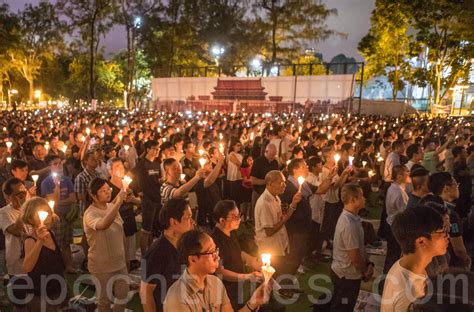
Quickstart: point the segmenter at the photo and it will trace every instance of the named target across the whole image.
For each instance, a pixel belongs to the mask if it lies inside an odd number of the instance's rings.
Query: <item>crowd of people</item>
[[[302,292],[294,283],[298,272],[315,263],[330,263],[330,278],[334,289],[327,307],[332,311],[353,311],[362,282],[373,279],[375,266],[365,249],[368,243],[387,249],[383,272],[387,277],[377,286],[382,311],[427,311],[434,290],[426,287],[430,280],[451,272],[470,278],[472,249],[474,245],[474,216],[471,212],[474,163],[474,137],[470,118],[406,116],[402,117],[305,114],[270,114],[199,112],[176,113],[112,110],[37,110],[0,112],[0,181],[2,188],[0,199],[1,261],[5,263],[10,285],[15,289],[29,279],[29,289],[7,296],[0,280],[1,304],[9,302],[19,311],[55,311],[67,305],[69,296],[64,278],[65,274],[90,274],[95,282],[99,311],[124,311],[129,300],[130,284],[128,273],[140,268],[142,277],[139,292],[144,311],[270,311],[285,310],[281,300]],[[71,248],[75,226],[83,229],[81,243],[85,257],[79,268],[74,264]],[[264,277],[261,254],[271,253],[271,266],[276,270],[271,281]],[[372,224],[363,220],[371,210],[382,211],[377,236]],[[244,223],[253,230],[251,242],[244,243],[237,233]],[[463,304],[474,303],[474,297],[465,298],[457,293],[446,297]],[[376,207],[367,207],[369,197]]]

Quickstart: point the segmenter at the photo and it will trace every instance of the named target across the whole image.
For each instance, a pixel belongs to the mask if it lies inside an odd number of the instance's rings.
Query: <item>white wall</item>
[[[262,77],[262,85],[266,88],[262,91],[267,92],[266,100],[270,96],[283,96],[283,101],[292,101],[294,97],[295,87],[295,79],[296,81],[296,102],[304,103],[308,99],[315,101],[318,100],[331,100],[331,102],[337,102],[348,98],[353,95],[353,86],[354,82],[353,75],[326,75],[324,76],[295,76]],[[212,93],[217,83],[217,77],[208,78],[198,77],[186,77],[182,78],[154,78],[152,82],[153,101],[166,101],[185,100],[192,95],[197,98],[200,95],[210,95],[212,100]],[[222,77],[219,79],[234,80],[259,79],[258,77],[241,78],[231,77]]]

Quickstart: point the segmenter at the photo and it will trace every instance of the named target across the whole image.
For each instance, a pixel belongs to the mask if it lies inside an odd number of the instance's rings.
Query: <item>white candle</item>
[[[53,212],[54,214],[54,210],[55,202],[54,200],[50,200],[49,202],[48,200],[48,204],[51,209]]]
[[[270,265],[271,263],[271,254],[263,254],[261,255],[262,263],[263,264],[261,268],[264,276],[264,281],[267,282],[270,280],[275,272],[275,269]]]
[[[91,132],[90,128],[86,128],[86,132],[87,136],[89,136]]]
[[[335,154],[334,157],[334,159],[336,163],[337,164],[341,157],[339,154]]]
[[[66,153],[68,147],[65,145],[61,148],[61,149],[63,153]]]
[[[201,158],[200,157],[199,162],[202,168],[203,166],[204,168],[204,166],[206,163],[206,159],[205,158]]]
[[[181,174],[180,177],[181,180],[184,181],[186,176],[185,174]]]
[[[365,167],[367,163],[367,161],[362,161],[363,167]]]
[[[301,192],[302,186],[305,181],[305,178],[301,176],[297,178],[298,184],[299,184],[299,188],[298,191]]]
[[[122,183],[123,187],[125,190],[128,189],[128,188],[130,184],[133,180],[129,176],[125,175],[122,180]]]
[[[375,177],[375,174],[373,170],[370,170],[368,173],[369,178],[373,177],[374,175]]]
[[[48,216],[48,212],[44,211],[38,211],[39,218],[41,223],[41,227],[42,226],[44,225],[44,221],[47,217]]]
[[[128,151],[130,147],[129,145],[124,145],[124,148],[125,152],[129,152]]]
[[[199,149],[198,153],[199,153],[200,156],[203,156],[204,152],[204,150],[203,149]]]
[[[11,157],[7,157],[6,159],[8,163],[11,163],[12,159]]]
[[[13,143],[11,141],[7,141],[6,144],[8,150],[10,150],[11,146],[12,148]]]
[[[224,147],[223,143],[219,143],[219,151],[222,155],[224,152]]]
[[[37,182],[39,178],[39,175],[33,175],[31,176],[33,180],[35,185],[36,185]]]
[[[349,162],[349,166],[352,166],[353,164],[354,157],[353,156],[349,156],[349,160],[348,158]]]

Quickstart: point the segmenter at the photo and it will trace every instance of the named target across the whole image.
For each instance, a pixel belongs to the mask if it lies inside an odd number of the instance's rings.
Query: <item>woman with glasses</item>
[[[246,281],[254,282],[258,279],[262,279],[262,273],[257,271],[261,268],[261,262],[256,258],[242,251],[241,250],[235,231],[239,228],[241,217],[239,210],[233,200],[221,200],[216,205],[214,209],[214,217],[216,225],[211,235],[220,253],[221,263],[216,272],[223,277],[223,282],[232,305],[233,309],[237,310],[243,306],[243,302],[238,302],[239,297],[239,283]],[[244,268],[244,264],[248,266],[253,272],[245,274]],[[240,289],[244,289],[241,284]]]
[[[127,270],[125,259],[124,239],[123,221],[119,214],[119,210],[128,193],[122,188],[113,201],[111,202],[112,189],[106,180],[99,178],[94,178],[89,185],[89,192],[93,202],[85,211],[83,219],[83,225],[89,246],[88,255],[88,268],[90,272],[97,280],[99,284],[96,287],[98,294],[98,312],[111,311],[110,303],[115,302],[113,311],[125,311],[126,300],[129,289]],[[112,286],[114,298],[110,298],[107,289]]]

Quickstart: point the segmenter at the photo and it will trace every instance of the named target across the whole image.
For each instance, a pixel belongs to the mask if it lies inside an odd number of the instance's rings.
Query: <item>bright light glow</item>
[[[49,206],[52,210],[54,212],[55,201],[54,200],[50,200],[49,202],[48,200],[48,204]]]
[[[335,154],[334,157],[334,159],[336,163],[337,164],[341,157],[339,154]]]
[[[261,258],[263,266],[270,266],[271,262],[271,254],[267,253],[263,253],[265,254],[261,254]]]
[[[122,183],[124,189],[128,189],[128,188],[130,184],[133,180],[129,176],[125,175],[123,178]]]
[[[224,47],[222,47],[218,45],[214,45],[211,50],[212,53],[215,57],[219,58],[225,51]]]
[[[253,67],[261,67],[262,64],[260,59],[255,58],[255,59],[252,60],[250,64]]]
[[[42,227],[44,225],[44,221],[47,217],[49,213],[45,211],[38,211],[38,214],[41,224]]]
[[[184,181],[186,176],[185,174],[181,174],[180,177],[180,179]]]
[[[298,182],[300,186],[305,182],[305,178],[301,176],[297,178]]]
[[[31,176],[35,184],[36,184],[37,180],[38,182],[39,176],[40,175],[33,175]]]
[[[349,166],[352,166],[353,164],[354,157],[353,156],[349,156],[349,160],[348,158],[349,162]]]
[[[207,162],[205,158],[201,158],[200,157],[199,162],[202,168],[203,166],[204,168],[204,166],[206,163]]]

